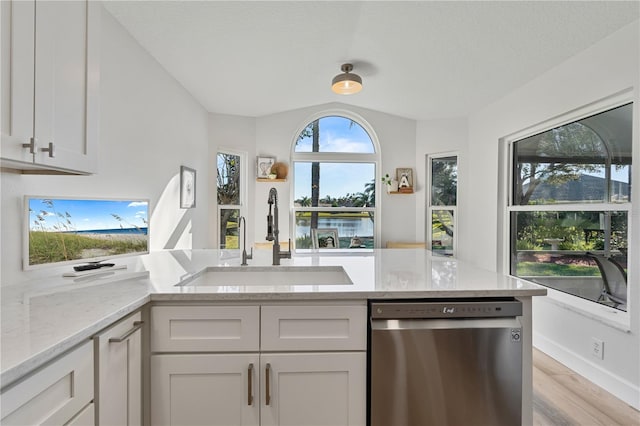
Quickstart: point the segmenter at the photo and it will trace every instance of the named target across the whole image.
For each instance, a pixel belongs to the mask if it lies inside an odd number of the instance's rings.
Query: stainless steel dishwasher
[[[522,315],[522,303],[512,298],[489,299],[435,299],[415,301],[369,301],[370,316],[368,370],[368,421],[370,426],[487,425],[521,425],[522,387],[522,329],[518,317]]]

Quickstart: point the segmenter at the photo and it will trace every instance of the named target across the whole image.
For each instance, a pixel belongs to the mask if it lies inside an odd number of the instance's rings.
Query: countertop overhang
[[[55,268],[40,273],[38,278],[2,287],[1,384],[2,388],[87,339],[114,322],[152,301],[192,302],[197,301],[221,302],[228,301],[255,303],[286,301],[322,301],[382,299],[489,297],[526,297],[546,295],[546,289],[530,282],[479,268],[465,262],[433,255],[424,249],[381,249],[361,253],[343,252],[301,254],[281,261],[284,266],[342,266],[353,282],[349,285],[285,285],[221,286],[177,285],[210,266],[240,266],[240,252],[236,250],[176,250],[155,252],[142,256],[118,259],[115,264],[124,264],[128,268],[90,277],[63,278],[62,273],[71,270],[70,266]],[[256,250],[248,268],[271,265],[271,250]]]

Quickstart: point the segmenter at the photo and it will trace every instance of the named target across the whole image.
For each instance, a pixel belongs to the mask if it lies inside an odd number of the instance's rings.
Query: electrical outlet
[[[604,359],[604,341],[601,340],[594,337],[592,337],[591,340],[591,353],[594,357],[599,359],[602,360]]]

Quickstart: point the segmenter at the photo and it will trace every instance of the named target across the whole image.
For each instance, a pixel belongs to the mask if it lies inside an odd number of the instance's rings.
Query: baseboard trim
[[[533,346],[565,365],[569,368],[607,391],[626,403],[640,411],[640,387],[636,386],[628,381],[618,376],[614,375],[588,360],[569,350],[555,342],[535,332],[533,334]]]

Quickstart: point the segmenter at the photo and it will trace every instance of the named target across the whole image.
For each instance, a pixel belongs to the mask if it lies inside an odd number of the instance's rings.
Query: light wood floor
[[[534,426],[579,425],[589,426],[594,425],[612,426],[617,425],[640,425],[640,413],[601,388],[556,361],[540,351],[534,349],[533,358]]]

